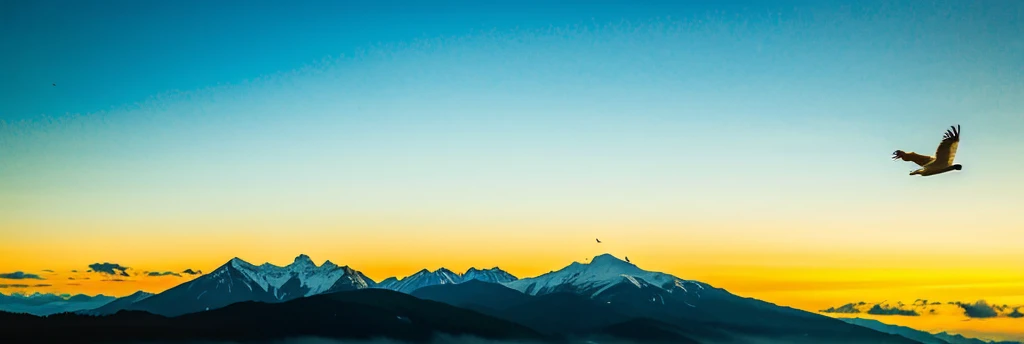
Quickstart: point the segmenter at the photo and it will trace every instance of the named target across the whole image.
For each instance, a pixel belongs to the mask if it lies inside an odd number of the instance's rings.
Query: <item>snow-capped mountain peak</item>
[[[631,266],[636,267],[632,264],[607,253],[605,253],[594,257],[589,264],[592,265],[610,265],[627,266]]]
[[[379,284],[378,287],[397,291],[405,293],[410,293],[415,290],[425,286],[441,284],[458,284],[461,280],[461,276],[445,268],[440,268],[432,272],[426,269],[423,269],[407,277],[401,279],[393,278],[386,279]]]
[[[477,280],[494,283],[501,283],[513,281],[518,278],[496,267],[484,270],[474,268],[470,268],[465,274],[459,274],[443,267],[433,271],[427,269],[423,269],[407,277],[400,279],[394,277],[390,277],[377,284],[378,288],[388,289],[407,293],[411,293],[415,290],[427,286],[443,284],[457,284],[472,280]]]
[[[338,266],[329,260],[327,260],[320,266],[321,268],[330,269],[335,269],[340,267]]]
[[[509,287],[531,295],[545,294],[558,291],[574,291],[595,298],[599,296],[608,289],[621,284],[628,283],[637,288],[656,287],[671,293],[681,292],[698,294],[705,287],[700,282],[684,280],[668,274],[643,270],[635,265],[608,254],[602,254],[595,257],[588,263],[574,262],[564,268],[537,277],[522,279],[504,284]]]
[[[493,273],[498,272],[507,273],[502,270],[498,267],[493,267],[489,269],[478,269],[474,267],[470,267],[467,271],[467,272],[462,275],[466,276],[465,275],[473,274],[490,272]]]
[[[399,281],[399,283],[409,280],[411,282],[418,279],[428,279],[437,282],[436,284],[457,284],[462,279],[459,275],[443,267],[431,272],[431,271],[424,269],[413,275]]]
[[[496,267],[489,269],[477,269],[474,267],[470,267],[462,276],[462,280],[459,282],[464,282],[472,280],[478,280],[493,283],[505,283],[517,280],[517,277]]]
[[[140,301],[134,307],[154,313],[169,316],[222,307],[233,302],[248,301],[277,302],[329,292],[366,288],[374,283],[360,273],[346,266],[340,267],[328,261],[321,266],[317,266],[308,255],[299,254],[290,265],[282,266],[266,263],[257,266],[236,257],[211,272],[159,294]]]
[[[378,288],[390,289],[392,289],[388,287],[398,282],[398,278],[396,277],[388,277],[377,284]]]
[[[300,255],[296,257],[290,267],[296,268],[300,268],[317,267],[316,265],[309,256],[304,254],[300,254]]]
[[[589,263],[580,264],[578,263],[577,267],[582,270],[592,273],[596,276],[605,275],[611,276],[616,275],[620,276],[624,274],[631,275],[650,275],[652,273],[647,271],[641,269],[635,265],[608,254],[602,254],[594,257]],[[661,274],[659,273],[653,273],[654,274]]]
[[[227,266],[231,266],[238,269],[250,269],[255,268],[255,266],[237,257],[235,257],[228,261],[230,262],[221,267]]]
[[[267,263],[256,266],[236,257],[220,268],[208,275],[215,278],[225,274],[225,268],[229,266],[240,273],[263,291],[274,293],[275,298],[280,299],[287,298],[291,296],[278,293],[291,279],[297,279],[299,287],[309,289],[302,296],[315,295],[326,291],[331,288],[338,279],[353,270],[340,268],[335,264],[328,261],[318,268],[308,255],[300,254],[289,265],[282,267]],[[252,285],[245,283],[251,290]]]

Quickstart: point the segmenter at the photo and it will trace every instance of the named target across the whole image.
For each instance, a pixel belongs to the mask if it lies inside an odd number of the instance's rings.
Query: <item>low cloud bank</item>
[[[832,307],[819,311],[820,313],[839,314],[864,314],[888,316],[923,316],[945,314],[961,314],[967,318],[979,319],[1003,317],[1014,318],[1024,318],[1024,305],[991,304],[984,300],[980,300],[973,302],[961,302],[957,301],[941,302],[919,299],[910,304],[899,302],[892,304],[883,302],[879,303],[868,303],[862,302],[848,303],[838,307]]]

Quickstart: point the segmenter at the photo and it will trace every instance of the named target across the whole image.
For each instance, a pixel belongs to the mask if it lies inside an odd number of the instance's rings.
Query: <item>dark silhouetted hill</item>
[[[0,312],[0,322],[6,333],[22,337],[9,339],[36,342],[91,342],[224,340],[233,341],[269,340],[308,336],[341,339],[389,338],[413,342],[429,341],[435,334],[467,335],[488,339],[542,339],[542,335],[522,325],[442,303],[421,299],[397,292],[379,289],[360,290],[317,295],[284,302],[268,303],[248,301],[237,303],[218,309],[170,318],[139,311],[123,311],[107,316],[92,316],[67,313],[42,317]]]

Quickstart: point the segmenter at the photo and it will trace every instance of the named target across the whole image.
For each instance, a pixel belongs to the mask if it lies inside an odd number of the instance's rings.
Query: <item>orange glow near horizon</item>
[[[209,273],[235,256],[254,264],[288,265],[300,252],[309,255],[318,265],[327,260],[352,267],[376,281],[392,276],[403,277],[425,268],[431,270],[444,267],[460,273],[471,267],[484,268],[499,267],[521,278],[536,276],[603,253],[629,257],[633,263],[646,270],[666,272],[685,279],[699,280],[740,295],[813,312],[850,302],[925,299],[972,302],[981,299],[995,303],[1024,304],[1024,271],[1015,268],[1012,252],[995,251],[968,256],[944,253],[907,252],[869,255],[868,250],[848,252],[782,243],[789,238],[766,238],[755,244],[727,246],[731,231],[712,231],[683,240],[667,234],[662,242],[645,239],[662,230],[652,226],[630,232],[616,232],[614,226],[589,225],[589,230],[545,231],[546,227],[511,223],[527,229],[518,232],[499,227],[491,231],[471,231],[472,226],[446,226],[448,235],[412,230],[400,237],[384,231],[306,230],[302,236],[294,236],[288,231],[275,232],[251,225],[248,233],[221,230],[197,237],[192,233],[163,232],[160,226],[151,226],[157,232],[170,233],[154,246],[123,246],[99,240],[56,238],[47,242],[32,241],[0,243],[0,272],[22,271],[41,275],[46,280],[2,280],[8,284],[50,284],[46,287],[6,288],[0,293],[33,292],[123,296],[139,290],[157,293],[192,279],[192,275],[148,277],[143,272],[197,270]],[[886,317],[883,322],[981,334],[989,338],[1020,339],[1018,332],[1004,331],[1012,322],[1001,320],[955,323],[948,318],[926,320]],[[131,276],[120,282],[108,281],[119,277],[86,272],[90,263],[114,262],[130,268]],[[601,244],[594,243],[594,236],[603,239]]]
[[[444,267],[460,273],[471,267],[484,268],[499,267],[521,278],[535,276],[564,267],[573,261],[584,262],[594,255],[607,252],[619,257],[630,256],[633,263],[647,270],[667,272],[681,278],[699,280],[744,296],[764,295],[766,300],[809,310],[824,308],[843,302],[897,298],[929,298],[960,301],[1013,299],[1024,295],[1003,285],[1024,280],[1024,272],[1013,270],[1013,263],[1000,256],[975,256],[973,262],[960,257],[918,255],[913,257],[868,258],[856,253],[848,254],[808,251],[800,252],[719,250],[683,245],[676,251],[653,245],[643,245],[611,235],[604,236],[602,244],[593,243],[593,237],[579,235],[554,241],[572,240],[585,243],[577,246],[538,243],[530,246],[528,238],[511,236],[502,241],[466,238],[445,243],[431,242],[426,235],[393,241],[388,245],[365,245],[368,238],[353,237],[336,245],[312,245],[328,241],[323,238],[284,239],[286,232],[272,239],[237,238],[229,245],[194,245],[190,247],[173,239],[162,242],[176,252],[153,249],[110,248],[94,244],[63,248],[59,241],[41,245],[26,244],[5,247],[0,256],[0,272],[22,271],[42,275],[46,280],[30,280],[53,285],[46,288],[27,288],[32,291],[115,295],[122,296],[138,290],[157,292],[187,281],[189,277],[152,277],[132,276],[123,282],[102,282],[108,276],[85,273],[89,264],[109,262],[131,267],[131,272],[200,270],[209,273],[235,256],[255,264],[266,262],[278,265],[288,265],[298,253],[309,254],[318,265],[327,260],[359,270],[375,281],[394,276],[403,277],[425,268],[431,270]],[[1003,260],[1004,265],[988,264],[983,270],[976,267]],[[116,260],[98,258],[105,256],[123,257]],[[22,283],[15,280],[6,280],[10,284]],[[314,246],[304,250],[300,246]]]

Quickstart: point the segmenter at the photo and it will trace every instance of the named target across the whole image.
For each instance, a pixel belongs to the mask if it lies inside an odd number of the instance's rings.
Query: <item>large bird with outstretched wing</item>
[[[952,126],[945,133],[937,149],[934,157],[919,154],[912,152],[905,152],[901,150],[895,151],[892,156],[893,160],[901,159],[904,161],[911,161],[922,167],[911,172],[910,175],[915,175],[928,176],[942,173],[954,170],[962,170],[962,165],[953,163],[960,139],[960,125]]]

